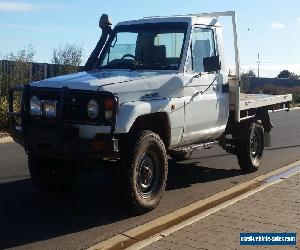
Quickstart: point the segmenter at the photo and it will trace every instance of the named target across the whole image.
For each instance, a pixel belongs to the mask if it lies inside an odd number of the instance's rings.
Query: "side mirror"
[[[217,71],[221,69],[221,64],[219,56],[211,56],[213,57],[209,57],[203,58],[204,72],[213,72]]]

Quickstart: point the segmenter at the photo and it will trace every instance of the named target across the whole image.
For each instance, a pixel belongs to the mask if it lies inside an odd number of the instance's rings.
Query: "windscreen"
[[[110,39],[103,52],[100,68],[124,69],[178,69],[181,61],[184,42],[186,37],[187,23],[160,23],[158,24],[151,24],[129,25],[118,26],[114,31],[114,35]]]

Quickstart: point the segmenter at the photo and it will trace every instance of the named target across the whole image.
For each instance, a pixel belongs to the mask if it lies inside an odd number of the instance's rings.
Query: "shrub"
[[[300,94],[293,94],[293,100],[294,104],[299,104],[300,102]]]
[[[67,74],[74,73],[80,71],[79,67],[82,61],[83,52],[83,48],[81,46],[74,44],[67,44],[63,47],[60,47],[56,49],[53,49],[52,62],[52,63],[60,65],[62,65],[62,72],[63,74]]]
[[[31,80],[30,77],[30,63],[33,59],[35,53],[33,48],[30,44],[29,46],[16,52],[17,53],[10,53],[3,58],[7,61],[7,65],[10,65],[9,70],[3,71],[5,72],[1,72],[0,79],[0,130],[7,129],[9,125],[8,122],[8,118],[7,114],[8,108],[8,97],[9,89],[16,84],[21,83],[27,83]],[[16,100],[14,106],[16,106]]]
[[[8,122],[8,118],[7,114],[8,108],[8,102],[7,97],[1,97],[0,100],[0,127],[1,131],[3,129],[7,129],[9,125]]]

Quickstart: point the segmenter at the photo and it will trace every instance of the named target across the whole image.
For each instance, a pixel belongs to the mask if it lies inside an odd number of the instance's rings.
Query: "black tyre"
[[[246,172],[253,172],[258,170],[263,155],[264,147],[264,130],[262,125],[256,122],[242,124],[240,128],[237,140],[237,156],[239,164],[242,170]]]
[[[188,160],[191,156],[193,152],[192,150],[181,150],[179,151],[169,152],[169,154],[175,162],[179,162],[181,161]]]
[[[28,165],[31,178],[33,183],[41,190],[47,192],[58,191],[65,191],[70,188],[77,178],[78,174],[78,170],[76,164],[75,166],[69,163],[66,163],[60,160],[42,157],[35,156],[29,153],[28,158]]]
[[[130,209],[135,213],[140,214],[153,210],[159,204],[166,185],[168,170],[166,151],[164,144],[158,135],[150,131],[146,130],[139,133],[132,139],[134,139],[130,147],[126,150],[127,154],[126,158],[123,162],[122,166],[123,178],[126,188],[126,199],[128,200]]]

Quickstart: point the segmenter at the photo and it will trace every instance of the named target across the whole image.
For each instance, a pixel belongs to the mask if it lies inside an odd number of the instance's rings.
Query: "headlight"
[[[91,119],[96,119],[99,114],[99,105],[97,101],[95,100],[90,100],[87,105],[87,109],[88,117]]]
[[[35,96],[33,96],[30,100],[30,114],[33,116],[40,116],[41,114],[41,101]]]
[[[56,117],[57,101],[49,100],[44,100],[46,101],[42,101],[42,112],[45,117],[50,118],[54,118]]]

